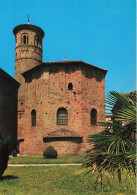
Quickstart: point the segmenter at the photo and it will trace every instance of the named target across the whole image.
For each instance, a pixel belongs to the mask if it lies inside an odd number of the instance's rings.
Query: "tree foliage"
[[[13,150],[12,152],[12,156],[15,157],[17,157],[17,150]]]
[[[123,170],[127,171],[129,176],[136,175],[135,168],[136,170],[136,141],[131,136],[131,132],[135,131],[136,125],[136,93],[132,94],[123,94],[115,91],[111,91],[108,95],[106,101],[107,105],[107,109],[113,113],[113,122],[108,122],[100,123],[105,127],[105,131],[90,136],[89,141],[93,147],[91,150],[87,151],[86,156],[87,161],[83,166],[82,172],[85,171],[85,175],[90,172],[95,172],[97,175],[95,183],[95,187],[96,189],[97,183],[103,184],[102,176],[104,172],[107,179],[111,182],[111,176],[114,176],[114,172],[117,172],[117,176],[120,183],[121,181],[121,175]],[[78,172],[79,173],[82,171]]]

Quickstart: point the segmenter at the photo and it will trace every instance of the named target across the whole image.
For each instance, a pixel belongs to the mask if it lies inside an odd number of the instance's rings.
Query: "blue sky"
[[[66,55],[67,60],[81,60],[108,70],[105,87],[106,87],[106,94],[111,90],[116,90],[122,92],[128,92],[135,90],[136,76],[136,0],[26,0],[22,1],[16,0],[0,0],[0,67],[13,77],[14,77],[15,63],[15,39],[12,31],[15,26],[26,23],[28,14],[30,15],[30,24],[36,25],[44,29],[45,35],[43,42],[43,61],[62,61]]]

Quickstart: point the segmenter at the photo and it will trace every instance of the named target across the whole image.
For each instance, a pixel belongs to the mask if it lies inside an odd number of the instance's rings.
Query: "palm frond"
[[[102,174],[104,170],[106,173],[106,177],[108,178],[109,173],[117,172],[117,176],[120,183],[121,181],[122,170],[125,168],[129,175],[133,174],[136,175],[136,141],[131,138],[131,131],[135,131],[136,125],[136,94],[132,96],[113,91],[108,94],[106,101],[107,107],[109,111],[113,114],[113,122],[98,123],[103,126],[104,126],[105,130],[99,133],[94,134],[88,137],[90,138],[88,140],[92,145],[94,147],[87,151],[86,156],[86,162],[81,166],[87,168],[86,175],[90,172],[96,173],[95,186],[99,183],[103,186],[102,181]]]
[[[108,95],[106,101],[107,106],[108,110],[112,111],[115,117],[115,120],[131,122],[136,122],[136,105],[137,107],[136,100],[136,94],[133,96],[131,96],[117,92],[113,91],[111,91]]]

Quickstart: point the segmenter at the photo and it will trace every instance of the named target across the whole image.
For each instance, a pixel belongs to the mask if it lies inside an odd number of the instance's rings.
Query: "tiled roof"
[[[41,33],[41,34],[43,38],[45,34],[43,30],[39,27],[34,25],[28,24],[22,24],[17,26],[13,29],[13,30],[14,35],[16,35],[17,32],[24,29],[26,30],[27,29],[36,31],[40,33]]]
[[[57,130],[49,133],[44,136],[44,138],[56,138],[59,137],[57,138],[62,137],[81,137],[83,136],[78,135],[74,132],[64,129],[59,129],[61,130]]]
[[[98,69],[104,71],[106,74],[107,70],[105,69],[103,69],[94,65],[81,61],[69,61],[63,60],[65,61],[61,61],[49,62],[44,62],[39,64],[31,69],[26,71],[23,73],[22,74],[23,76],[27,75],[27,74],[32,72],[33,71],[38,69],[43,66],[55,64],[62,65],[63,64],[64,65],[68,65],[72,64],[77,65],[86,65],[95,69]]]

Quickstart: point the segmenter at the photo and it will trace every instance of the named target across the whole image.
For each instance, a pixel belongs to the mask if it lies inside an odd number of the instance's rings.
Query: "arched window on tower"
[[[97,125],[97,113],[96,109],[92,109],[91,112],[91,125]]]
[[[28,34],[22,34],[21,39],[21,43],[24,44],[28,44],[29,43],[29,39]]]
[[[67,125],[68,123],[68,113],[66,109],[64,108],[59,108],[57,111],[57,125]]]
[[[35,46],[39,46],[40,42],[38,37],[37,34],[34,38],[34,44]]]
[[[26,35],[24,35],[23,38],[23,43],[26,44],[27,40]]]
[[[68,85],[68,90],[73,90],[73,85],[74,84],[70,83]]]
[[[32,110],[31,115],[31,120],[32,126],[36,126],[36,111],[34,110]]]

